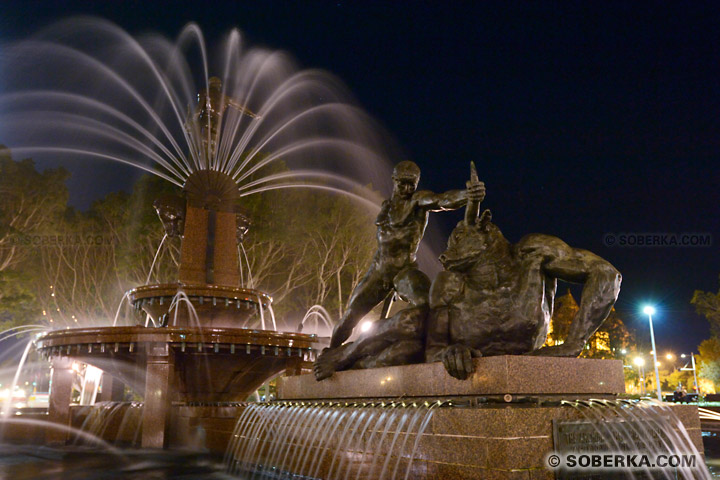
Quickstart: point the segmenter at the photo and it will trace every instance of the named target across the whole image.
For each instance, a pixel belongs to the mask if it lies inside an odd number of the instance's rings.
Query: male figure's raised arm
[[[463,207],[467,202],[467,190],[451,190],[443,193],[436,193],[429,191],[419,191],[414,194],[413,199],[420,208],[430,211],[440,211],[453,210]]]
[[[471,180],[466,183],[467,190],[452,190],[439,194],[428,191],[419,191],[414,195],[414,199],[419,207],[431,211],[437,211],[452,210],[460,208],[468,203],[468,198],[472,199],[478,206],[484,200],[485,194],[485,188],[484,183],[479,181],[476,174],[474,164],[471,163]]]

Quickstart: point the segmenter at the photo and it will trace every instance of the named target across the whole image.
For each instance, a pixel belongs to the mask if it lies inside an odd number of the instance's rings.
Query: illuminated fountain
[[[313,334],[278,332],[278,323],[288,331],[297,327],[274,316],[270,294],[244,286],[239,251],[250,224],[241,204],[241,198],[268,190],[303,187],[347,195],[375,210],[378,201],[364,187],[387,171],[387,163],[374,129],[360,110],[346,102],[341,86],[328,75],[318,71],[298,71],[284,53],[256,49],[244,51],[239,32],[230,32],[222,51],[220,77],[210,77],[205,42],[197,26],[189,24],[174,43],[155,36],[138,39],[100,19],[76,18],[54,26],[34,39],[9,48],[12,65],[5,80],[16,87],[0,98],[2,130],[15,152],[41,157],[49,152],[57,158],[93,157],[133,165],[182,187],[182,196],[157,198],[154,204],[168,237],[181,237],[177,282],[137,286],[125,295],[137,314],[136,325],[108,325],[50,330],[35,340],[39,352],[53,363],[49,419],[57,424],[79,426],[71,401],[74,363],[90,364],[104,372],[99,401],[121,401],[126,386],[143,398],[141,445],[149,447],[183,446],[196,429],[208,431],[208,447],[223,451],[242,403],[265,382],[284,371],[296,375],[312,357]],[[47,441],[62,444],[69,438],[64,429],[48,429]],[[202,424],[204,418],[217,418],[218,405],[225,407],[219,416],[231,425],[219,428]],[[188,64],[196,48],[200,55],[200,68]]]
[[[114,382],[129,385],[144,397],[142,424],[142,446],[167,447],[174,404],[182,405],[185,417],[193,417],[192,406],[218,402],[242,402],[266,381],[286,369],[299,374],[303,359],[308,359],[314,335],[240,328],[250,316],[264,317],[271,308],[271,297],[264,292],[240,287],[237,231],[245,231],[244,218],[235,211],[239,196],[236,183],[228,174],[204,168],[189,175],[184,185],[185,205],[173,215],[168,214],[168,205],[156,202],[156,207],[165,223],[167,233],[182,236],[181,259],[178,284],[142,285],[128,292],[131,304],[148,315],[156,326],[108,327],[61,330],[48,333],[37,340],[38,348],[53,361],[50,420],[64,424],[70,423],[71,361],[78,360],[97,367],[114,378],[103,385],[105,390],[111,390]]]
[[[697,414],[690,405],[643,412],[648,404],[617,400],[624,389],[622,362],[506,355],[473,359],[476,370],[467,381],[449,377],[441,363],[387,366],[373,369],[340,371],[319,383],[312,376],[290,375],[279,381],[280,401],[248,405],[244,403],[259,386],[282,371],[298,375],[312,358],[313,335],[272,331],[264,327],[276,324],[269,294],[243,286],[238,246],[250,225],[239,204],[243,197],[268,190],[302,186],[347,194],[349,188],[390,179],[384,157],[361,112],[344,102],[329,77],[314,72],[296,73],[281,53],[261,51],[241,53],[239,33],[229,35],[218,79],[210,76],[204,41],[196,25],[187,26],[175,44],[154,36],[138,41],[113,25],[94,19],[77,19],[52,28],[42,37],[9,50],[18,65],[2,70],[22,84],[18,91],[0,98],[4,133],[14,138],[13,149],[24,154],[50,153],[116,160],[142,168],[184,189],[181,197],[162,197],[154,203],[168,237],[182,237],[179,271],[176,282],[137,286],[125,295],[138,314],[135,325],[108,325],[48,331],[36,340],[37,348],[53,364],[49,419],[54,425],[43,431],[45,443],[64,443],[72,437],[118,439],[132,445],[139,430],[143,447],[187,447],[225,452],[229,472],[274,478],[490,478],[553,478],[543,463],[546,452],[563,447],[618,447],[620,443],[660,451],[683,448],[699,457]],[[76,361],[104,371],[100,401],[121,401],[126,386],[143,398],[142,414],[138,403],[104,404],[93,412],[70,405]],[[202,68],[190,69],[183,55],[191,44],[198,47]],[[326,311],[316,305],[300,325],[327,323]],[[289,169],[266,173],[265,168],[280,160]],[[63,91],[49,84],[68,74]],[[684,478],[708,478],[702,467]],[[354,194],[355,198],[377,209],[377,202]],[[81,403],[92,403],[93,393],[83,394]],[[90,434],[71,429],[83,424]]]

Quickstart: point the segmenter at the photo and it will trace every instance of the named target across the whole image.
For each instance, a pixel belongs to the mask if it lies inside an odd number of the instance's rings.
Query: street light
[[[636,357],[633,361],[638,368],[638,372],[640,379],[640,394],[643,395],[645,394],[645,390],[644,367],[645,362],[644,358],[640,357]]]
[[[699,387],[697,379],[696,368],[694,356],[694,352],[690,354],[691,358],[691,362],[692,366],[691,368],[687,368],[687,363],[686,366],[680,369],[682,371],[688,371],[692,370],[693,371],[695,391],[699,398]],[[686,354],[682,354],[680,358],[686,358],[687,356]]]
[[[661,388],[659,380],[658,364],[657,357],[654,335],[652,320],[652,317],[655,313],[655,307],[648,305],[643,308],[643,312],[648,316],[650,328],[651,341],[653,350],[653,354],[655,366],[655,375],[657,394],[658,401],[662,402]]]

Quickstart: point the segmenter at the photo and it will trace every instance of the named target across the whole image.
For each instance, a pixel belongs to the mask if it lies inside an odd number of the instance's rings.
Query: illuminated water
[[[112,479],[135,480],[203,480],[238,479],[225,474],[220,459],[208,455],[191,452],[174,452],[123,451],[121,456],[76,447],[56,448],[0,444],[0,478],[20,480],[40,479],[47,480],[101,480]]]
[[[156,34],[134,37],[105,19],[81,17],[65,20],[49,27],[31,39],[4,47],[2,61],[4,86],[0,96],[0,139],[19,155],[87,160],[87,168],[92,168],[92,160],[110,160],[132,165],[182,187],[191,172],[207,169],[223,172],[235,179],[243,196],[271,189],[302,185],[351,196],[369,205],[377,205],[378,197],[364,187],[372,182],[376,188],[389,182],[389,165],[396,155],[391,141],[354,102],[342,83],[326,72],[299,69],[287,53],[246,46],[239,30],[231,30],[218,48],[210,48],[197,24],[188,24],[174,41]],[[222,102],[212,104],[214,115],[204,115],[199,93],[208,92],[210,76],[218,76],[222,82]],[[271,167],[283,163],[290,171],[279,171]]]
[[[93,480],[116,479],[139,480],[246,480],[237,473],[231,475],[226,472],[226,466],[220,457],[194,452],[180,452],[174,451],[152,452],[132,450],[123,450],[120,455],[79,447],[50,448],[46,447],[10,445],[0,443],[0,479],[27,480],[41,479],[46,480]],[[707,465],[712,478],[720,478],[720,436],[713,432],[703,432],[703,440]]]
[[[219,50],[208,49],[199,27],[190,23],[174,41],[153,34],[135,38],[116,26],[100,19],[78,18],[55,24],[34,38],[2,49],[3,92],[0,98],[0,139],[21,157],[110,160],[132,165],[181,187],[192,172],[208,168],[229,174],[236,182],[243,197],[274,189],[306,187],[349,196],[375,210],[380,196],[366,186],[381,188],[389,183],[389,164],[401,157],[368,117],[354,103],[342,85],[328,73],[298,69],[285,53],[245,47],[239,30],[230,32]],[[358,479],[364,471],[405,479],[409,471],[389,462],[377,463],[373,448],[415,452],[398,431],[422,432],[431,412],[412,410],[305,408],[260,405],[246,410],[246,416],[259,415],[254,425],[284,430],[275,440],[295,439],[299,446],[294,455],[283,449],[282,440],[270,445],[270,464],[258,465],[257,431],[237,429],[237,436],[247,442],[234,444],[229,452],[231,470],[272,476],[275,466],[318,472],[324,454],[335,473],[357,459],[329,450],[333,444],[361,454]],[[61,449],[0,445],[0,477],[14,479],[228,479],[222,459],[195,452],[98,451],[79,446]],[[209,89],[208,78],[216,74],[222,80],[222,94],[235,102],[216,129],[198,113],[197,95]],[[330,330],[327,313],[315,308],[303,320],[309,328]],[[599,405],[579,405],[584,416],[601,419],[604,414],[623,415],[625,410],[603,410]],[[718,456],[717,437],[705,436],[710,466]],[[102,433],[102,423],[88,419],[88,431]],[[254,283],[247,255],[243,254],[248,282]],[[149,282],[161,244],[146,275]],[[276,326],[272,310],[267,323]],[[370,442],[359,444],[368,431]],[[112,317],[98,321],[109,326]],[[262,328],[266,322],[261,309]]]
[[[413,461],[418,450],[418,444],[432,417],[434,408],[440,404],[391,403],[359,405],[348,408],[338,403],[310,405],[276,402],[278,403],[250,405],[239,418],[225,457],[229,473],[247,475],[252,479],[263,478],[293,479],[297,474],[311,478],[356,478],[407,479],[412,477]]]
[[[126,163],[181,187],[192,173],[208,169],[223,172],[236,181],[241,197],[284,188],[308,188],[353,199],[371,212],[377,212],[381,198],[379,191],[390,186],[390,165],[403,156],[386,133],[356,105],[344,85],[327,72],[299,68],[287,53],[247,46],[239,30],[231,30],[218,45],[209,46],[199,26],[189,23],[174,40],[155,34],[133,37],[116,25],[99,18],[80,17],[59,21],[27,40],[1,47],[0,68],[3,72],[0,94],[0,143],[8,146],[17,158],[29,156],[38,161],[67,162],[90,170],[107,161]],[[103,317],[95,312],[86,315],[75,305],[65,308],[68,319],[57,319],[50,327],[58,328],[133,323],[133,319]],[[254,287],[256,277],[244,251],[240,267],[245,286]],[[150,282],[165,242],[158,242],[155,256],[137,285]],[[215,98],[209,94],[212,76],[221,79],[221,90]],[[290,325],[278,318],[280,330],[294,331],[298,322]],[[266,328],[276,324],[273,312],[261,320]],[[66,293],[70,287],[60,278],[55,288]],[[114,306],[121,298],[106,300]]]

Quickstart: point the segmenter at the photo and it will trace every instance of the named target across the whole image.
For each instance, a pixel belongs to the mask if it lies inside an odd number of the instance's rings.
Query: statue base
[[[375,401],[416,403],[441,400],[444,406],[434,409],[433,415],[419,442],[410,470],[412,478],[439,479],[538,479],[571,478],[546,468],[545,457],[573,435],[562,434],[576,425],[587,421],[583,413],[568,402],[585,399],[615,399],[625,391],[622,361],[521,356],[499,356],[475,359],[476,372],[467,380],[461,381],[449,376],[441,363],[413,365],[337,372],[330,378],[319,382],[310,374],[279,379],[278,400],[320,403],[330,401],[352,404],[356,402]],[[696,405],[665,405],[669,408],[662,414],[678,416],[697,452],[703,452],[699,418]]]
[[[588,398],[612,398],[625,391],[622,360],[602,360],[567,358],[504,355],[474,359],[475,371],[467,380],[459,380],[449,376],[442,363],[420,364],[337,372],[331,377],[319,382],[311,375],[281,378],[278,387],[279,399],[291,400],[386,398],[443,398],[463,396],[476,396],[511,397],[508,401],[521,397],[536,396],[571,399]]]

